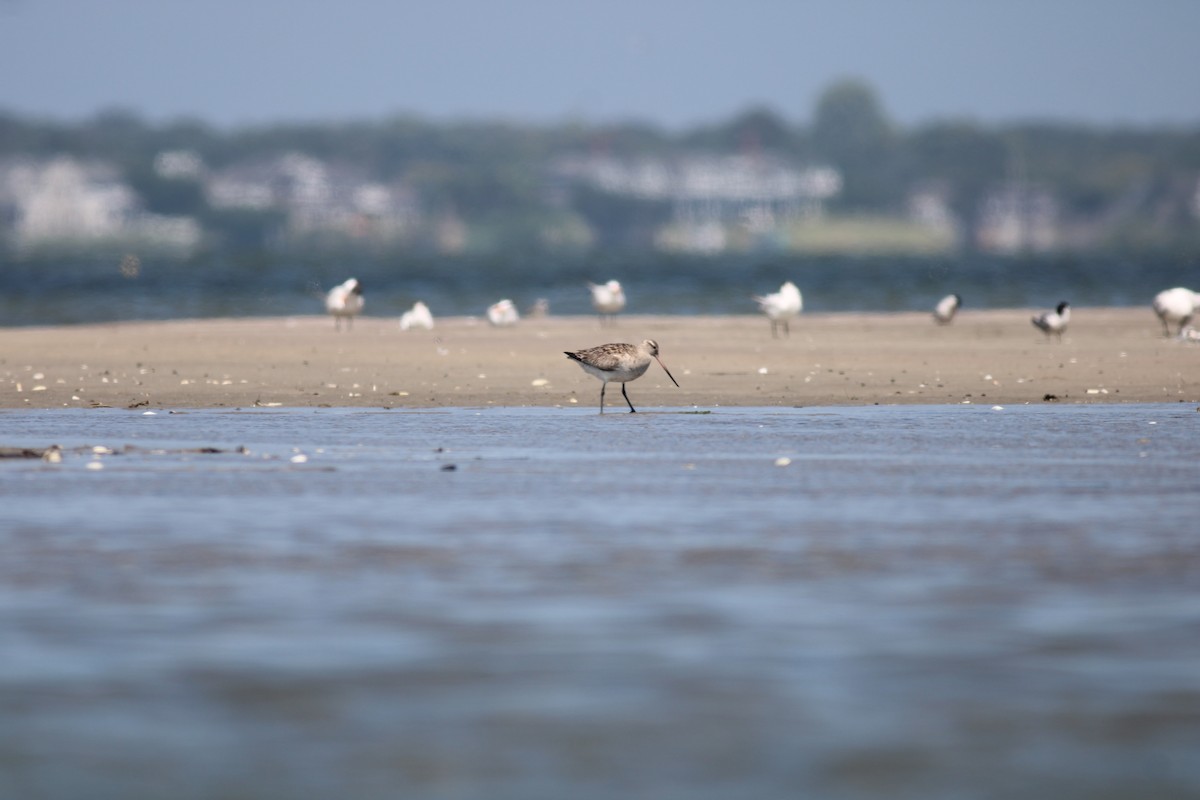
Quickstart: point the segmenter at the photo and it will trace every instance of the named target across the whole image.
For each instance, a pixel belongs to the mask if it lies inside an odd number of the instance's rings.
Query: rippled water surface
[[[598,415],[589,409],[300,410],[0,412],[0,446],[62,449],[62,461],[0,460],[0,795],[25,798],[752,798],[811,797],[968,798],[1200,797],[1200,475],[1197,471],[1200,414],[1193,405],[666,410]]]

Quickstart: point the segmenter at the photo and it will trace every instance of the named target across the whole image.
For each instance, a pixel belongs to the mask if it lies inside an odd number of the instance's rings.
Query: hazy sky
[[[673,127],[720,120],[762,104],[795,121],[808,121],[819,93],[837,78],[856,76],[873,85],[891,117],[905,125],[949,116],[989,122],[1048,117],[1107,124],[1200,123],[1200,0],[590,0],[396,0],[0,0],[0,109],[73,121],[117,105],[158,121],[189,115],[223,126],[278,121],[373,119],[405,111],[438,119],[496,117],[537,121],[638,119]]]

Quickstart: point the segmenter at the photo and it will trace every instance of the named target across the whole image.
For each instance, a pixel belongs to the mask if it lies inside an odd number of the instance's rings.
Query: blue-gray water
[[[467,798],[471,800],[598,798],[1193,798],[1200,796],[1200,492],[1196,459],[1200,414],[1191,404],[1156,405],[672,410],[632,414],[553,409],[121,411],[0,411],[0,445],[64,446],[63,461],[0,460],[0,796],[18,798]]]
[[[367,315],[398,315],[420,298],[438,315],[482,314],[487,305],[508,296],[523,310],[539,298],[549,299],[552,314],[591,313],[585,281],[622,280],[630,314],[740,314],[758,311],[750,296],[775,291],[784,280],[793,280],[802,289],[808,311],[928,311],[944,294],[959,293],[968,309],[1028,307],[1048,308],[1065,299],[1077,306],[1148,306],[1156,292],[1175,286],[1200,287],[1200,262],[1184,256],[1073,256],[1002,258],[974,254],[960,257],[805,257],[776,254],[700,257],[631,253],[555,259],[547,256],[345,258],[264,256],[260,258],[211,257],[183,263],[145,259],[123,274],[118,257],[0,262],[0,326],[81,323],[117,320],[288,315],[322,313],[320,292],[354,275],[365,284]]]

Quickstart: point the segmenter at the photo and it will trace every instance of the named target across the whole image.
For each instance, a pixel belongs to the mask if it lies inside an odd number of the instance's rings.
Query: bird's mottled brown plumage
[[[625,343],[609,343],[566,354],[571,358],[605,371],[614,371],[623,365],[637,360],[638,350],[636,346]]]

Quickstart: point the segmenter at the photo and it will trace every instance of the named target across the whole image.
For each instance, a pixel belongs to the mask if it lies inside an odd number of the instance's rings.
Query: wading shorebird
[[[341,321],[344,317],[347,322],[347,329],[351,329],[354,316],[361,312],[364,302],[361,283],[356,278],[351,278],[330,290],[324,299],[327,312],[335,318],[335,330],[341,330]]]
[[[1152,304],[1154,310],[1162,323],[1164,336],[1170,337],[1169,322],[1178,323],[1181,338],[1183,331],[1189,324],[1193,315],[1200,309],[1200,294],[1183,287],[1178,287],[1163,291],[1156,295]]]
[[[933,316],[936,322],[943,325],[950,323],[953,319],[960,307],[962,302],[961,297],[956,294],[951,294],[941,299],[936,305],[933,312]]]
[[[592,296],[592,305],[600,316],[601,325],[607,324],[615,324],[615,315],[624,309],[626,302],[625,294],[619,282],[615,280],[609,280],[604,285],[588,283]]]
[[[627,396],[625,384],[642,376],[648,368],[652,358],[657,361],[675,385],[680,386],[659,357],[659,348],[655,341],[647,339],[638,345],[623,343],[610,343],[574,352],[564,351],[568,358],[577,362],[583,370],[601,380],[600,413],[604,411],[605,390],[608,382],[619,382],[622,386],[622,393],[632,413],[637,412]]]
[[[434,320],[430,310],[426,304],[421,301],[417,301],[409,311],[404,312],[400,318],[399,323],[400,328],[403,332],[413,328],[421,328],[427,330],[431,330],[434,325]]]
[[[550,312],[549,300],[545,298],[537,298],[533,304],[526,310],[526,316],[533,318],[543,318],[548,316]]]
[[[1031,323],[1045,333],[1047,337],[1055,333],[1060,341],[1070,319],[1070,304],[1064,301],[1059,303],[1056,309],[1031,318]]]
[[[790,335],[788,324],[789,320],[799,315],[802,309],[802,298],[801,293],[795,284],[789,281],[781,285],[779,291],[765,296],[756,296],[752,297],[759,305],[761,311],[770,319],[772,336],[777,337],[777,327],[782,325],[785,335]]]
[[[521,318],[512,300],[508,299],[501,299],[487,308],[486,315],[490,324],[495,327],[511,327],[516,325]]]

